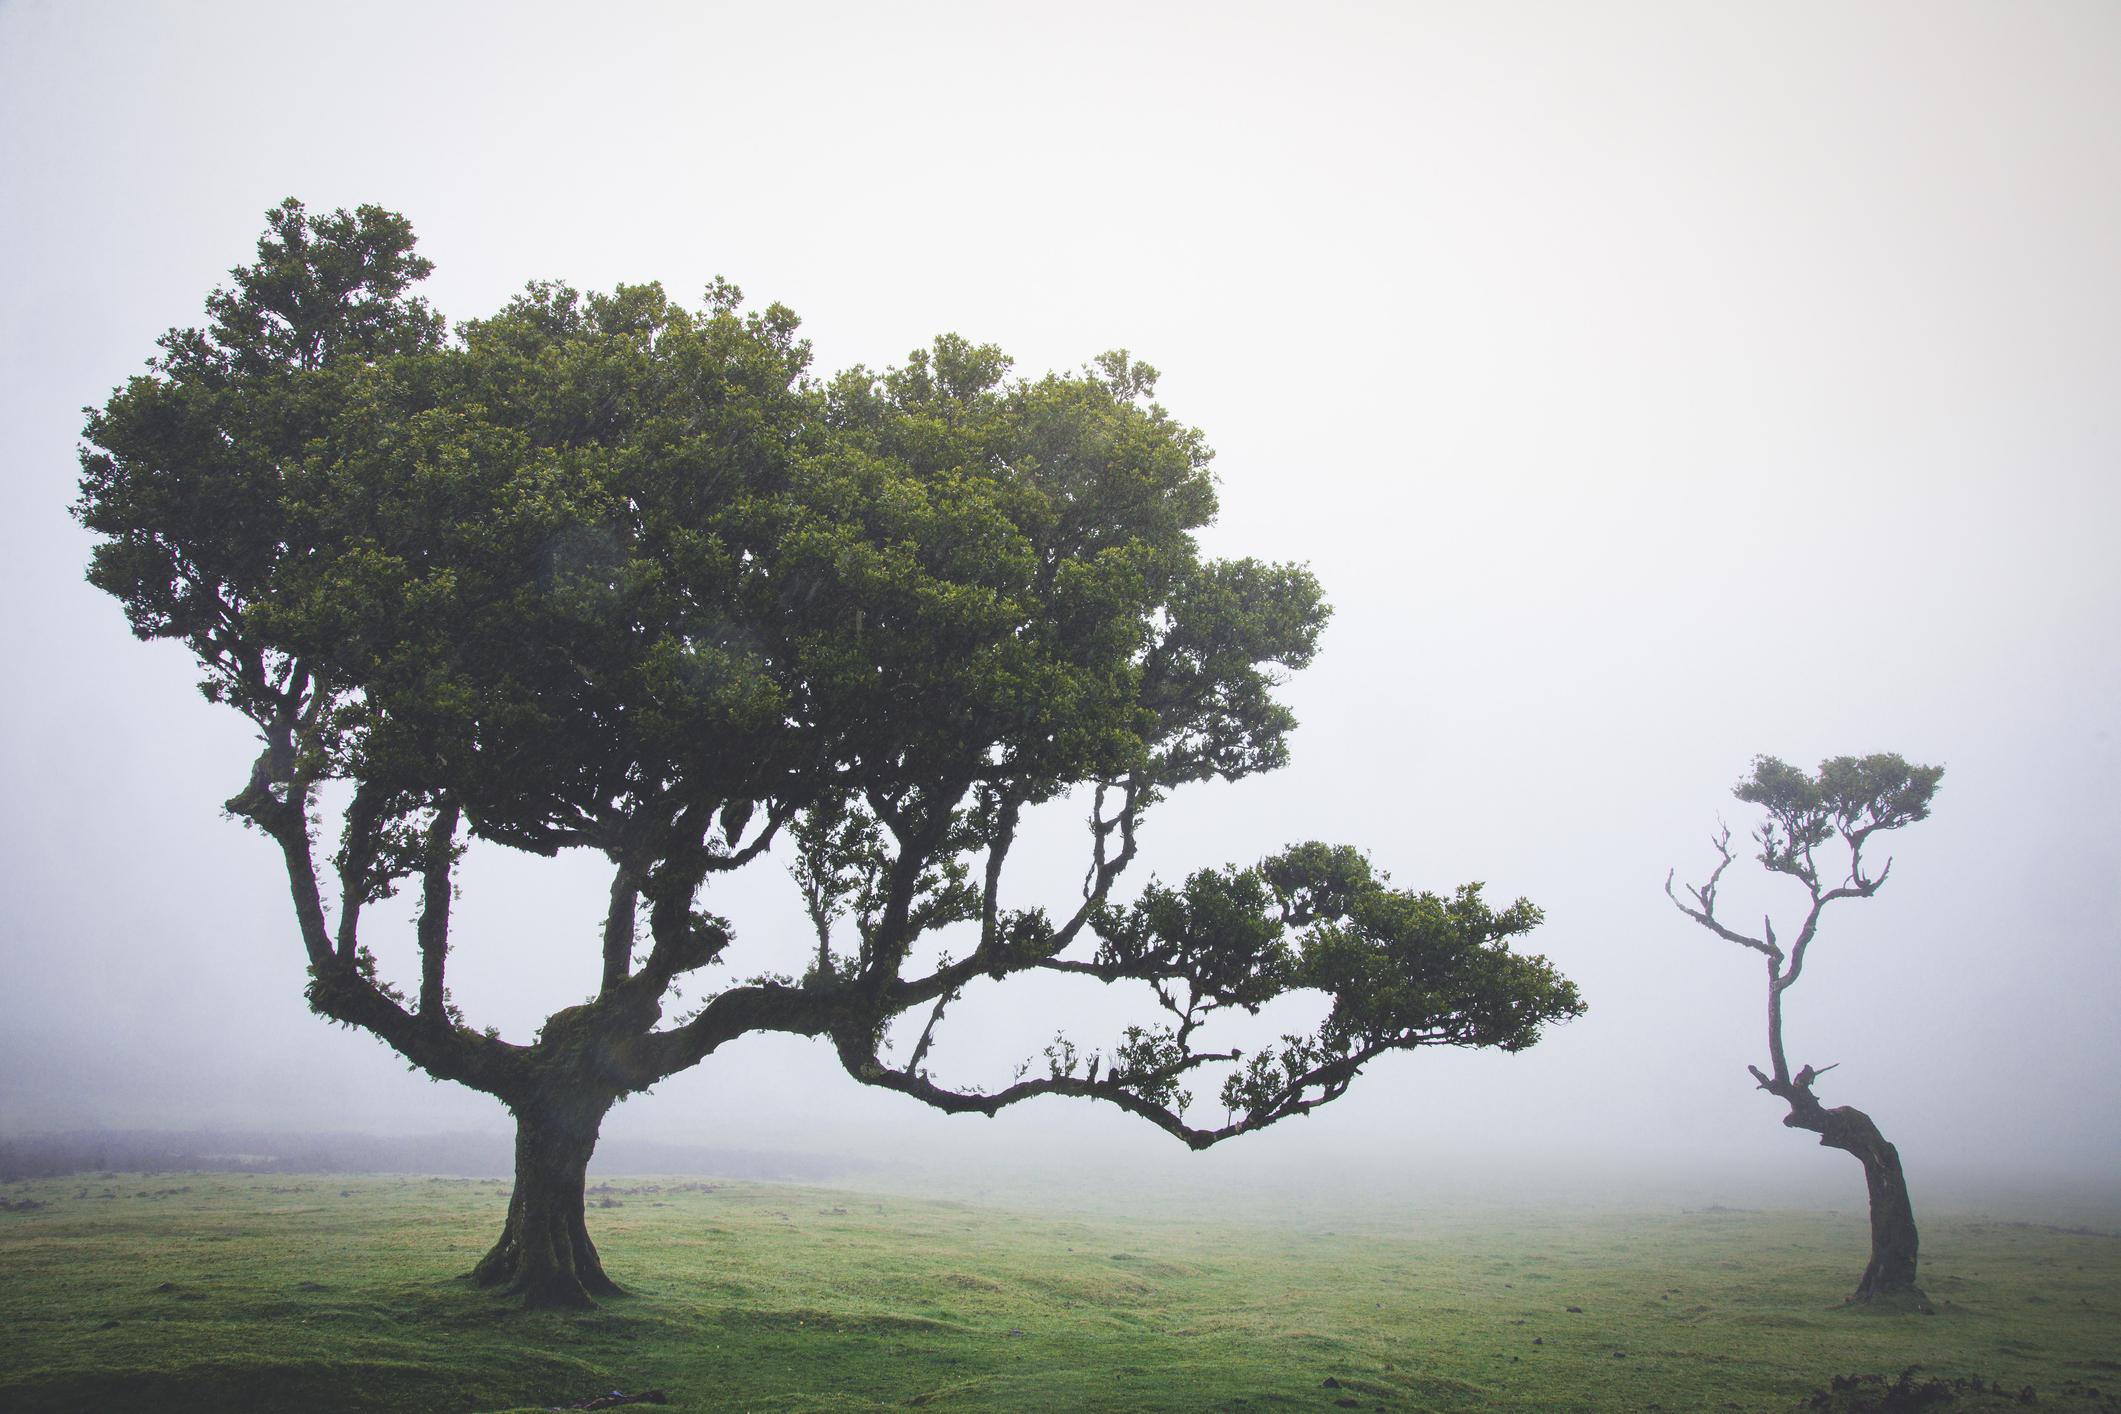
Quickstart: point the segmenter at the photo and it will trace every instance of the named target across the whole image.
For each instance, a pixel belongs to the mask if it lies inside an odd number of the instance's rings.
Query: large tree
[[[1079,374],[1017,379],[999,350],[945,336],[898,368],[812,380],[794,316],[718,282],[694,312],[647,284],[591,295],[544,283],[452,334],[410,289],[427,270],[403,218],[371,206],[314,218],[290,200],[198,328],[170,332],[157,359],[88,418],[78,519],[100,536],[89,578],[121,600],[138,637],[181,641],[202,664],[204,694],[249,716],[265,745],[229,810],[273,840],[285,865],[316,1012],[374,1033],[421,1069],[499,1097],[518,1122],[516,1183],[502,1234],[474,1275],[541,1304],[581,1304],[612,1290],[583,1221],[583,1172],[609,1107],[753,1031],[826,1038],[851,1077],[946,1110],[988,1112],[1046,1094],[1106,1100],[1201,1148],[1336,1099],[1373,1057],[1431,1044],[1522,1049],[1582,1003],[1544,959],[1508,950],[1540,917],[1528,902],[1492,908],[1473,884],[1445,896],[1395,889],[1353,848],[1312,843],[1120,897],[1149,809],[1177,787],[1279,768],[1294,721],[1273,688],[1311,658],[1328,610],[1303,567],[1202,557],[1192,535],[1216,510],[1207,447],[1151,400],[1154,371],[1117,353]],[[593,850],[610,865],[598,993],[518,1043],[465,1023],[447,990],[454,869],[470,838],[542,856]],[[1058,1038],[1035,1069],[996,1089],[945,1085],[928,1064],[943,1011],[971,985],[1039,971],[1141,986],[1151,1012],[1102,1054]],[[718,876],[776,859],[792,868],[817,939],[807,973],[724,984],[683,1016],[665,1017],[674,982],[725,958],[733,927],[702,904]],[[1056,913],[1011,902],[1004,870],[1027,810],[1088,808],[1083,897]],[[1204,1041],[1216,1015],[1306,989],[1325,995],[1324,1022],[1249,1056]],[[418,982],[392,985],[363,941],[363,914],[404,885],[417,897]],[[1221,1119],[1196,1123],[1192,1085],[1220,1075]],[[896,1055],[888,1029],[907,1013],[911,1045]],[[324,815],[336,816],[336,845],[318,857]]]
[[[1764,916],[1758,935],[1732,928],[1718,916],[1718,889],[1734,858],[1727,826],[1711,842],[1720,859],[1702,885],[1687,887],[1685,899],[1673,888],[1676,870],[1668,872],[1665,891],[1682,913],[1715,935],[1762,955],[1767,973],[1766,1035],[1770,1070],[1747,1066],[1759,1087],[1788,1105],[1784,1125],[1820,1134],[1820,1145],[1845,1150],[1861,1162],[1869,1192],[1871,1257],[1850,1301],[1864,1303],[1895,1294],[1924,1304],[1916,1279],[1918,1235],[1899,1154],[1867,1114],[1850,1106],[1824,1107],[1813,1091],[1818,1078],[1835,1065],[1789,1067],[1782,1032],[1784,993],[1799,980],[1826,907],[1844,899],[1869,898],[1883,886],[1891,870],[1890,858],[1873,873],[1863,854],[1872,837],[1926,818],[1944,768],[1912,765],[1896,754],[1830,758],[1812,775],[1772,757],[1756,758],[1750,776],[1733,788],[1737,799],[1761,807],[1766,815],[1754,833],[1760,865],[1801,885],[1803,910],[1794,932],[1778,936],[1771,916]]]

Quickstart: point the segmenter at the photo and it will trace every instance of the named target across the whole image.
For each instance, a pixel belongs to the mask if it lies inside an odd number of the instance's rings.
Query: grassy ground
[[[386,1178],[119,1175],[10,1185],[0,1217],[0,1410],[489,1410],[570,1405],[613,1390],[667,1389],[675,1410],[1606,1410],[1795,1410],[1839,1374],[1981,1376],[2012,1393],[1961,1396],[1943,1409],[2013,1408],[2026,1386],[2044,1409],[2121,1409],[2121,1239],[1999,1222],[1932,1220],[1925,1226],[1924,1275],[1936,1316],[1834,1308],[1859,1271],[1866,1241],[1859,1217],[1801,1213],[1435,1212],[1391,1218],[1314,1214],[1267,1220],[1035,1213],[831,1190],[673,1180],[614,1181],[591,1220],[609,1270],[634,1293],[587,1315],[523,1314],[460,1280],[500,1222],[507,1191],[500,1183]],[[1842,1392],[1834,1409],[1890,1394],[1874,1385]]]

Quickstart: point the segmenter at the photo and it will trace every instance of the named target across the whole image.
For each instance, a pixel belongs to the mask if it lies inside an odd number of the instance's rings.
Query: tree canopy
[[[1202,1146],[1329,1101],[1377,1054],[1431,1044],[1524,1047],[1582,1003],[1546,960],[1508,949],[1540,919],[1528,902],[1492,909],[1474,884],[1443,895],[1398,890],[1354,848],[1311,843],[1118,898],[1147,811],[1177,787],[1282,767],[1295,721],[1274,688],[1312,659],[1329,610],[1305,567],[1203,557],[1193,535],[1217,510],[1208,446],[1154,401],[1155,370],[1119,351],[1076,373],[1019,377],[999,349],[944,335],[897,367],[813,377],[795,316],[717,281],[693,310],[648,283],[588,294],[546,282],[453,332],[410,290],[427,270],[403,218],[371,206],[314,218],[293,200],[272,212],[256,260],[208,300],[209,325],[164,336],[161,356],[89,416],[77,518],[100,536],[89,578],[122,601],[137,636],[181,641],[202,664],[202,690],[255,722],[265,750],[229,809],[277,841],[288,872],[317,1011],[372,1030],[420,1066],[498,1095],[530,1130],[589,1134],[607,1105],[760,1028],[829,1038],[850,1075],[946,1109],[987,1110],[1045,1093],[1103,1098]],[[460,1019],[446,991],[452,870],[468,837],[538,854],[593,849],[612,866],[598,997],[554,1014],[535,1043],[509,1043]],[[990,1090],[945,1087],[924,1066],[942,1012],[970,981],[1040,970],[1146,985],[1159,1016],[1103,1055],[1049,1047],[1045,1072]],[[667,989],[731,947],[732,925],[701,905],[713,878],[769,856],[782,842],[818,939],[805,976],[732,983],[666,1023]],[[1077,790],[1090,810],[1083,896],[1059,912],[1011,898],[1003,873],[1024,811]],[[1326,1021],[1255,1056],[1201,1047],[1211,1016],[1307,988],[1327,995]],[[381,977],[362,938],[362,911],[404,885],[419,889],[417,992]],[[1195,1122],[1189,1083],[1203,1066],[1222,1066],[1222,1122]],[[883,1038],[892,1017],[928,1011],[915,1051],[894,1062]],[[343,799],[333,854],[319,864],[312,816]],[[917,941],[962,938],[939,965]]]

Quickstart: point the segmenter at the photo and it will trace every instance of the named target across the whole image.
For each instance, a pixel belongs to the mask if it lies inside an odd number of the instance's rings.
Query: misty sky
[[[2121,1169],[2121,568],[2121,7],[2089,4],[634,5],[600,13],[526,5],[14,4],[0,6],[0,581],[7,597],[0,937],[0,1129],[207,1124],[412,1131],[504,1127],[495,1101],[411,1074],[378,1042],[312,1017],[277,851],[220,814],[256,749],[243,718],[202,702],[181,648],[133,642],[117,605],[82,582],[90,539],[68,520],[80,423],[253,249],[265,208],[292,194],[317,210],[372,201],[407,213],[437,269],[425,292],[452,319],[489,314],[527,280],[657,281],[689,301],[718,273],[801,314],[820,370],[892,363],[942,330],[1001,344],[1030,375],[1124,346],[1164,370],[1160,400],[1216,447],[1223,507],[1211,551],[1310,562],[1337,608],[1320,661],[1286,689],[1303,723],[1283,773],[1181,794],[1152,817],[1133,885],[1316,838],[1360,844],[1403,885],[1444,889],[1471,878],[1548,910],[1533,943],[1582,985],[1592,1010],[1521,1057],[1439,1051],[1387,1057],[1342,1101],[1202,1162],[1518,1165],[1693,1161],[1736,1174],[1821,1173],[1860,1196],[1856,1165],[1784,1129],[1743,1068],[1763,1059],[1757,959],[1681,920],[1660,893],[1668,867],[1697,880],[1748,759],[1891,751],[1948,767],[1933,819],[1890,839],[1893,879],[1875,899],[1837,908],[1788,1007],[1791,1062],[1840,1063],[1821,1097],[1866,1108],[1901,1148],[1911,1177],[1978,1169],[2028,1181]],[[1161,1165],[1173,1143],[1126,1116],[1048,1100],[993,1121],[938,1116],[845,1079],[823,1044],[752,1039],[614,1113],[605,1132],[740,1146],[1019,1156],[1063,1149]],[[595,987],[603,870],[480,852],[468,861],[451,986],[473,1020],[517,1036]],[[938,1078],[996,1084],[1062,1026],[1090,1045],[1149,1013],[1055,978],[967,996],[939,1036]],[[728,976],[798,965],[805,927],[789,884],[764,867],[705,900],[742,926]],[[1016,905],[1068,903],[1084,862],[1079,801],[1051,811],[1012,865]],[[1750,879],[1728,891],[1735,918],[1791,899]],[[387,965],[411,958],[410,927],[374,940]]]

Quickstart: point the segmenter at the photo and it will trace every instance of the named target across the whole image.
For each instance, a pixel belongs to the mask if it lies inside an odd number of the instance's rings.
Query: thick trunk
[[[1916,1283],[1918,1235],[1897,1148],[1885,1139],[1869,1116],[1852,1107],[1821,1107],[1809,1089],[1810,1072],[1802,1073],[1795,1082],[1773,1080],[1754,1070],[1762,1085],[1792,1106],[1784,1124],[1821,1134],[1820,1144],[1853,1154],[1863,1166],[1869,1195],[1871,1258],[1850,1302],[1868,1303],[1883,1297],[1904,1297],[1926,1310],[1928,1301]]]
[[[544,1096],[536,1106],[517,1107],[516,1178],[504,1229],[499,1239],[471,1274],[479,1285],[501,1287],[533,1307],[588,1307],[595,1296],[618,1294],[620,1290],[605,1274],[586,1228],[584,1191],[587,1164],[595,1146],[601,1119],[613,1101],[603,1097],[577,1097],[557,1102]]]
[[[1919,1240],[1897,1148],[1885,1139],[1865,1113],[1846,1106],[1823,1110],[1822,1145],[1839,1148],[1856,1156],[1863,1167],[1868,1188],[1872,1254],[1860,1283],[1849,1299],[1854,1302],[1869,1302],[1880,1297],[1906,1293],[1922,1303],[1925,1299],[1915,1283]]]

